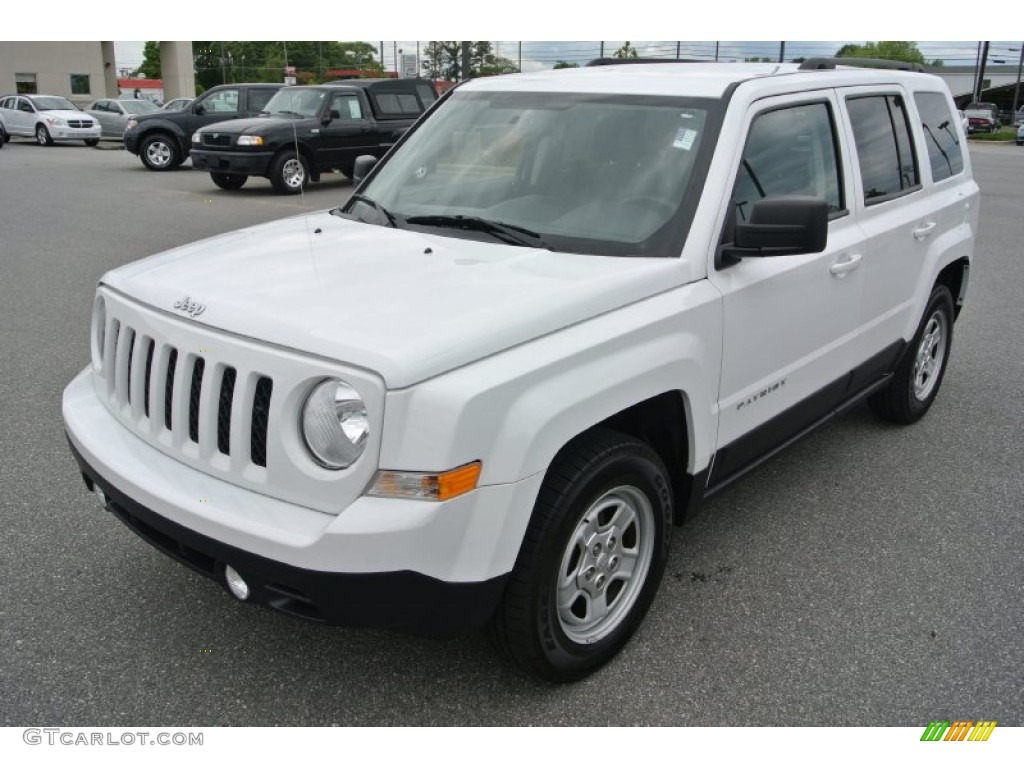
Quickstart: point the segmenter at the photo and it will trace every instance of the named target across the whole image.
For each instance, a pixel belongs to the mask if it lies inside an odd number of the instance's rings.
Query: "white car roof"
[[[900,82],[933,83],[937,77],[901,70],[838,66],[832,69],[801,69],[798,63],[644,63],[572,68],[476,79],[465,84],[459,88],[466,91],[527,91],[593,93],[622,93],[709,98],[721,98],[731,86],[744,81],[766,78],[785,78],[801,88],[833,87],[839,85],[851,85]]]

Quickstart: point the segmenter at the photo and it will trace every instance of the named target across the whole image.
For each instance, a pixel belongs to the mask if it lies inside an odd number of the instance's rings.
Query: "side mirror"
[[[196,104],[193,109],[193,113],[198,116],[203,115],[206,111],[204,104]]]
[[[371,155],[361,155],[356,158],[353,168],[353,181],[360,182],[368,175],[378,162],[378,158]]]
[[[764,199],[754,203],[748,221],[736,225],[734,244],[723,248],[723,254],[734,258],[759,257],[821,253],[827,245],[829,208],[825,201],[818,198],[796,196]]]

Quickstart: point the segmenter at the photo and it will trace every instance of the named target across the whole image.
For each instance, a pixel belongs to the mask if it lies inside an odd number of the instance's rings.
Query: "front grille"
[[[273,379],[254,372],[244,373],[234,366],[209,362],[205,357],[153,338],[113,317],[106,328],[102,375],[106,382],[106,392],[113,408],[152,434],[170,433],[170,445],[177,446],[198,445],[200,456],[219,454],[230,457],[240,449],[250,449],[242,459],[260,467],[266,467]],[[232,431],[250,437],[241,445],[232,444]]]
[[[93,127],[93,121],[89,120],[69,120],[67,125],[71,128],[89,128]]]
[[[231,136],[220,134],[208,134],[204,133],[202,136],[202,142],[204,146],[227,147],[231,145]]]

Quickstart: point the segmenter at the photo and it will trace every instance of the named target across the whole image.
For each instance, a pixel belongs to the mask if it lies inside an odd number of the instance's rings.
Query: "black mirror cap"
[[[770,256],[821,253],[827,245],[829,207],[825,200],[819,198],[795,196],[763,199],[753,205],[748,222],[737,224],[734,247],[730,254],[737,256]]]
[[[193,109],[193,113],[198,116],[200,116],[204,114],[206,110],[204,104],[197,104]]]
[[[353,168],[353,180],[358,182],[363,180],[377,164],[378,158],[372,155],[361,155],[356,158]]]

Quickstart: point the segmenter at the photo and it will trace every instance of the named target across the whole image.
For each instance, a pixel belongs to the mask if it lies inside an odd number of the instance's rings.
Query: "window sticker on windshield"
[[[698,135],[697,131],[684,127],[680,127],[677,131],[673,143],[673,147],[681,149],[686,151],[690,151]]]

